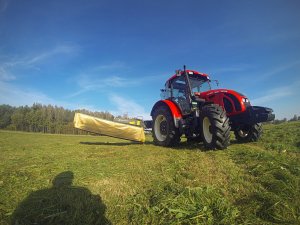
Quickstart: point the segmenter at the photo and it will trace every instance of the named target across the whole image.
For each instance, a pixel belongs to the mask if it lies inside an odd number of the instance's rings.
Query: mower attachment
[[[145,138],[144,129],[145,128],[132,125],[114,122],[79,113],[76,113],[74,119],[74,127],[79,129],[98,134],[108,136],[129,140],[140,142],[145,142]]]

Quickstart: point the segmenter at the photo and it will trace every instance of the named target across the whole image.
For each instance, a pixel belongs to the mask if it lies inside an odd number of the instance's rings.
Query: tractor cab
[[[211,90],[210,80],[208,75],[206,74],[191,70],[186,70],[186,72],[189,78],[191,86],[192,92],[200,92],[201,88],[201,92]],[[177,87],[183,89],[183,88],[187,88],[187,81],[185,76],[184,75],[184,71],[179,70],[180,71],[176,71],[176,74],[169,78],[165,84],[165,90],[170,89],[172,88],[171,84],[175,85],[172,87]],[[177,85],[173,83],[177,83],[179,85]]]
[[[191,104],[193,96],[199,96],[201,91],[202,92],[211,90],[211,86],[209,76],[206,74],[191,70],[186,70],[186,73],[180,70],[175,72],[177,73],[171,77],[165,84],[165,89],[162,89],[162,99],[167,99],[171,100],[177,104],[181,110],[184,115],[191,113]]]

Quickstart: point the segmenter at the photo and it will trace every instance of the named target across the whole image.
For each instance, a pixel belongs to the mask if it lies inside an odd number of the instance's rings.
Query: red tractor
[[[262,133],[262,127],[261,122],[272,121],[275,117],[272,109],[258,106],[252,106],[246,96],[233,90],[221,89],[217,89],[211,90],[211,81],[208,75],[191,70],[186,70],[184,65],[184,71],[178,70],[165,84],[165,89],[162,89],[162,99],[155,104],[151,112],[152,119],[152,130],[154,143],[161,146],[174,146],[180,142],[180,136],[185,135],[188,141],[193,140],[202,141],[207,149],[226,149],[230,142],[230,130],[234,131],[235,136],[238,141],[245,142],[258,141]]]

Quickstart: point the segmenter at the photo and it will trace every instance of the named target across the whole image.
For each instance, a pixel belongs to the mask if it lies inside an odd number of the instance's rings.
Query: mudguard
[[[157,102],[156,102],[152,109],[151,114],[151,116],[153,116],[154,110],[158,107],[163,105],[168,107],[174,119],[174,123],[177,128],[179,127],[179,123],[178,122],[181,118],[182,120],[182,114],[180,109],[179,108],[173,101],[169,100],[161,100]]]

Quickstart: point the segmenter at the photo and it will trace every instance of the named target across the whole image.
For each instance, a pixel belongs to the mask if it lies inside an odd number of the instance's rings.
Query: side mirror
[[[217,80],[210,80],[210,82],[214,81],[215,82],[218,87],[219,85],[219,81]]]

